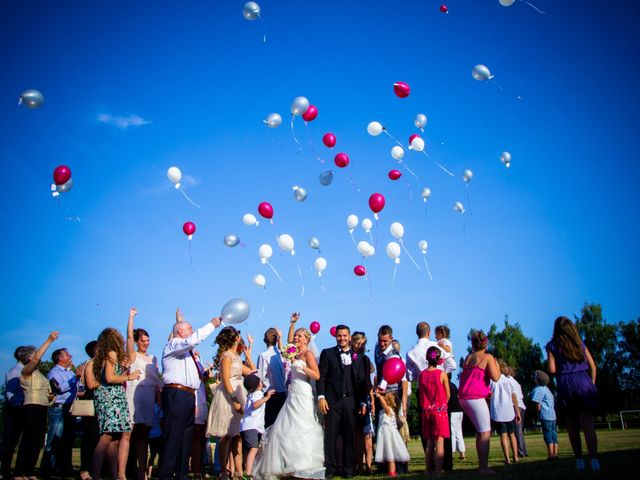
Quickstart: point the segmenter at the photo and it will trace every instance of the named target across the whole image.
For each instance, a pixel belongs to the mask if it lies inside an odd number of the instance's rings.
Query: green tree
[[[621,386],[622,362],[618,342],[618,325],[607,323],[603,317],[601,305],[585,303],[581,310],[580,316],[574,316],[578,330],[582,337],[593,358],[597,368],[596,385],[598,389],[601,401],[601,417],[610,412],[617,412],[624,406],[624,396]]]
[[[621,366],[620,379],[620,385],[625,394],[625,401],[624,408],[637,408],[640,404],[640,318],[634,321],[626,322],[621,322],[618,327],[619,335],[619,357]]]

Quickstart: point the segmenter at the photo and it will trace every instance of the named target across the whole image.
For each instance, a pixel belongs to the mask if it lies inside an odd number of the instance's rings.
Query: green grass
[[[557,479],[568,480],[576,477],[575,462],[566,432],[559,434],[559,460],[547,461],[547,451],[541,434],[534,433],[526,436],[526,442],[529,456],[522,458],[518,464],[505,465],[498,437],[492,436],[489,466],[497,473],[491,477],[496,479],[541,480],[552,480]],[[626,430],[598,430],[598,442],[601,471],[599,475],[588,470],[578,476],[581,478],[617,478],[627,480],[637,476],[640,469],[640,429]],[[475,448],[475,437],[465,437],[467,459],[463,461],[457,459],[457,453],[454,457],[454,470],[445,474],[446,478],[455,479],[465,479],[472,475],[476,475],[475,471],[478,466]],[[425,462],[420,440],[410,442],[409,449],[411,457],[409,474],[400,476],[405,480],[425,478]],[[586,452],[583,440],[583,447]]]

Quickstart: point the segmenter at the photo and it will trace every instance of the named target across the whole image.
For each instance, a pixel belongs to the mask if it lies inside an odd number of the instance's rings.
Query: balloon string
[[[453,178],[454,174],[448,170],[442,165],[437,161],[429,156],[426,151],[423,150],[422,153],[424,153],[427,158],[431,159],[433,162],[445,172],[451,176],[452,176]]]
[[[421,271],[421,269],[405,246],[405,245],[401,238],[400,240],[400,244],[404,250],[407,255],[410,259],[414,265],[418,270],[419,271]]]
[[[184,191],[183,189],[180,189],[181,192],[188,201],[193,205],[199,208],[201,208],[201,206],[192,201],[187,195]]]
[[[425,201],[424,203],[424,219],[426,222],[427,218],[427,205]]]
[[[189,240],[188,243],[188,250],[189,252],[190,266],[193,271],[193,265],[191,249],[191,240]]]
[[[266,25],[263,19],[259,14],[258,17],[260,20],[263,26],[263,43],[266,43],[267,39],[266,32]]]
[[[398,265],[396,262],[394,265],[394,269],[393,273],[392,280],[391,284],[394,285],[395,280],[397,271],[397,267]]]
[[[408,167],[404,161],[400,160],[399,159],[399,163],[415,178],[419,183],[420,181],[420,180],[418,176]]]
[[[262,317],[264,314],[265,309],[264,304],[261,308],[261,311],[260,316]]]
[[[370,237],[371,243],[374,244],[374,248],[376,243],[374,240],[371,230],[369,230],[369,232],[368,232]]]
[[[303,299],[304,297],[305,289],[304,285],[302,285],[301,290],[301,297],[299,298]]]
[[[303,278],[303,275],[301,267],[299,261],[297,264],[298,273],[300,278]]]
[[[317,152],[314,147],[311,139],[309,127],[308,122],[305,121],[306,132],[307,134],[308,142],[313,153],[316,157],[316,158],[321,164],[325,164],[325,161],[321,158]]]
[[[269,261],[266,262],[266,263],[272,270],[279,280],[281,282],[283,281],[281,277],[277,271]]]
[[[370,301],[373,300],[372,285],[372,283],[369,276],[367,274],[365,278],[367,279],[367,280],[369,288],[369,299]]]
[[[357,194],[358,192],[359,194],[360,190],[357,184],[350,176],[346,176],[347,179],[350,183],[354,189]]]
[[[423,257],[424,262],[426,267],[427,272],[430,279],[431,281],[432,279],[432,275],[429,268],[426,258],[426,253]]]
[[[395,142],[401,147],[404,148],[404,145],[396,139],[385,129],[383,129],[383,132],[386,134]]]
[[[524,1],[524,3],[528,5],[539,13],[545,15],[546,15],[546,13],[535,6],[529,2],[528,1]]]
[[[471,209],[470,197],[469,192],[469,188],[468,184],[466,185],[467,189],[467,200],[468,210],[470,215],[473,215]]]
[[[353,229],[349,229],[349,233],[352,239],[354,245],[356,244],[355,239],[353,233]]]
[[[302,152],[302,148],[301,145],[295,135],[294,128],[294,121],[295,117],[292,113],[291,118],[291,124],[290,122],[291,128],[292,136],[299,149],[297,153],[296,151],[296,154],[300,154]]]

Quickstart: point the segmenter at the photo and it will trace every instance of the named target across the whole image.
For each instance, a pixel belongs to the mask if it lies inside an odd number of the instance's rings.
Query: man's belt
[[[165,384],[164,387],[171,388],[173,388],[194,394],[196,390],[193,388],[187,387],[180,384],[170,383],[172,384]]]

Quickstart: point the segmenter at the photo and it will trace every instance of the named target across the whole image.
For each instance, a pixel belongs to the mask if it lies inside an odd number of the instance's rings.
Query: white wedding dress
[[[259,452],[253,467],[253,474],[256,479],[263,480],[271,480],[281,477],[294,477],[308,479],[325,479],[323,430],[318,421],[312,387],[309,377],[298,367],[307,364],[300,360],[296,360],[292,366],[291,380],[286,401],[273,425],[267,429],[262,441]]]

